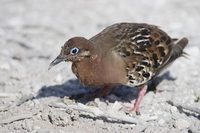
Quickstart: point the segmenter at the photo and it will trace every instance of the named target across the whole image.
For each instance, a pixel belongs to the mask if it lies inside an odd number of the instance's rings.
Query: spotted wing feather
[[[126,72],[127,70],[128,85],[133,86],[138,86],[144,84],[150,80],[157,72],[169,57],[170,50],[172,49],[171,43],[171,39],[166,33],[162,31],[158,28],[154,26],[144,24],[142,25],[137,26],[137,28],[131,27],[126,27],[133,31],[132,32],[128,32],[126,36],[127,38],[120,40],[118,45],[115,47],[115,51],[117,51],[119,55],[123,57],[127,65]],[[128,29],[124,29],[125,32]]]

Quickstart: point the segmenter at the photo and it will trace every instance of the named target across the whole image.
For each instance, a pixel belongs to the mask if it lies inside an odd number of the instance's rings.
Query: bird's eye
[[[79,52],[79,48],[75,47],[70,50],[70,54],[74,55],[78,53]]]

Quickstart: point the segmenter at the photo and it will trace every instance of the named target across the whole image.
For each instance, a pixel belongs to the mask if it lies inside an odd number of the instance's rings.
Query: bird
[[[121,85],[128,86],[132,88],[139,88],[138,95],[133,106],[131,107],[130,111],[137,112],[139,109],[140,103],[148,88],[148,83],[162,72],[166,68],[174,62],[178,58],[187,54],[183,50],[188,43],[188,39],[184,37],[180,39],[172,38],[164,31],[159,28],[161,27],[150,24],[144,23],[128,23],[124,22],[120,23],[116,23],[104,29],[99,33],[89,39],[79,36],[73,37],[66,41],[63,47],[61,47],[61,51],[59,55],[49,64],[49,69],[63,61],[68,61],[72,62],[72,71],[84,86],[102,86],[106,94],[110,87]]]

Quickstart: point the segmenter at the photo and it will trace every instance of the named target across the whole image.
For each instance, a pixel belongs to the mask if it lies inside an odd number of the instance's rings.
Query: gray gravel
[[[89,132],[143,132],[147,133],[154,132],[193,132],[195,133],[200,132],[200,115],[191,111],[183,110],[166,102],[170,100],[179,105],[200,109],[200,49],[199,41],[200,36],[199,31],[200,18],[199,14],[200,10],[200,0],[155,0],[151,2],[147,0],[98,0],[94,1],[90,0],[75,0],[71,1],[61,0],[57,1],[53,0],[0,0],[0,104],[0,132],[37,132],[41,133],[46,132],[80,132],[84,133]],[[68,39],[74,36],[82,36],[89,38],[101,31],[104,28],[116,22],[143,22],[158,25],[173,37],[180,38],[184,36],[188,37],[190,41],[189,45],[185,51],[190,54],[189,59],[184,58],[180,58],[161,75],[162,81],[157,87],[157,94],[151,91],[146,94],[142,102],[140,110],[141,115],[137,116],[133,113],[126,113],[126,108],[131,106],[135,99],[138,90],[122,87],[117,87],[108,97],[91,99],[81,96],[94,91],[79,84],[72,72],[70,63],[62,63],[50,71],[47,70],[50,61],[59,53],[61,45]],[[125,116],[136,119],[137,123],[131,123],[121,122],[94,116],[85,112],[71,108],[73,106],[79,107],[80,105],[94,109],[99,109],[104,112],[112,111],[112,114],[119,114],[119,116]]]

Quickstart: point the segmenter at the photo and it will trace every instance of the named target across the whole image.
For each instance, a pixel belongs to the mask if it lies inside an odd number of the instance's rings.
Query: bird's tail
[[[173,46],[171,55],[168,61],[170,63],[174,61],[176,59],[181,56],[186,57],[189,55],[185,52],[182,50],[187,46],[188,42],[188,39],[184,37],[185,38],[183,38],[180,40]]]
[[[182,56],[187,58],[188,54],[182,50],[187,46],[188,42],[188,39],[184,37],[185,38],[183,38],[176,43],[175,42],[172,48],[172,52],[171,52],[169,57],[167,61],[166,59],[166,61],[160,68],[160,69],[157,74],[154,75],[156,75],[160,73],[164,68],[166,68],[176,60],[177,58]],[[178,40],[177,39],[173,39],[174,42]]]

